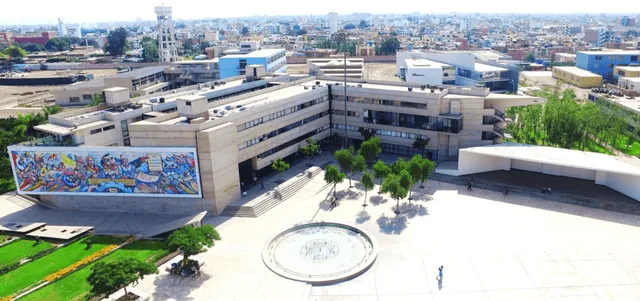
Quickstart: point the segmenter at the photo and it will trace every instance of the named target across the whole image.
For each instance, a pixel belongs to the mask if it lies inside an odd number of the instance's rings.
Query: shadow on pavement
[[[356,223],[361,224],[371,219],[371,217],[370,215],[367,211],[363,210],[356,215]]]
[[[377,224],[379,225],[380,231],[386,234],[390,234],[397,235],[401,234],[403,230],[407,228],[407,217],[403,215],[400,215],[389,217],[383,214],[377,219]]]
[[[384,195],[380,194],[381,195],[377,195],[371,196],[369,200],[372,205],[377,206],[385,203],[389,200],[385,198]]]
[[[417,216],[424,216],[428,214],[428,211],[426,207],[421,204],[412,203],[408,203],[407,202],[400,204],[399,209],[400,213],[399,215],[405,216],[409,218],[413,218]]]
[[[165,272],[165,274],[158,276],[153,283],[155,286],[155,290],[152,295],[154,300],[160,301],[179,300],[196,300],[196,298],[189,296],[193,290],[198,288],[205,282],[212,277],[205,272],[202,272],[200,276],[195,278],[171,275]]]

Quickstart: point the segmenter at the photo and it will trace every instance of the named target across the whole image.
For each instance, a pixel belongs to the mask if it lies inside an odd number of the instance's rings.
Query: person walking
[[[467,190],[468,191],[472,191],[472,181],[468,181]]]
[[[441,282],[443,278],[443,266],[440,266],[438,269],[438,281],[440,281]]]
[[[265,190],[264,181],[263,179],[261,182],[261,185],[260,190]]]
[[[509,191],[508,189],[508,185],[506,185],[504,189],[504,194],[505,196],[508,195]]]

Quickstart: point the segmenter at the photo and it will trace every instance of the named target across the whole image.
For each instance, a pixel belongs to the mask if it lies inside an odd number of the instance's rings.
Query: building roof
[[[640,72],[640,66],[617,66],[613,69],[616,69],[628,72]]]
[[[606,49],[608,50],[596,51],[580,51],[577,53],[583,53],[589,55],[640,55],[640,51],[632,50],[622,50]]]
[[[161,72],[168,67],[166,66],[153,66],[151,67],[146,67],[138,69],[109,76],[105,77],[106,78],[129,78],[133,77],[135,79],[141,78],[153,74]]]
[[[597,153],[542,146],[508,143],[498,145],[494,145],[461,149],[460,152],[466,152],[525,161],[532,162],[577,168],[640,176],[640,169],[623,161],[615,156]]]
[[[597,77],[601,78],[601,76],[597,74],[591,72],[574,66],[555,66],[557,67],[553,67],[553,69],[557,69],[562,71],[567,72],[580,77]]]
[[[91,128],[97,128],[109,124],[109,122],[102,120],[98,121],[80,125],[76,128],[58,125],[50,123],[45,124],[36,126],[34,128],[40,131],[48,132],[48,133],[60,135],[66,135],[71,134],[78,131]]]
[[[424,59],[406,59],[405,62],[406,66],[410,68],[439,67],[451,67],[451,65],[430,60]]]
[[[494,66],[480,63],[475,63],[474,66],[475,71],[480,72],[496,72],[509,71],[508,69]]]
[[[286,50],[282,49],[264,49],[255,51],[245,54],[239,54],[227,55],[220,58],[220,59],[231,58],[248,58],[263,57],[267,57],[271,56],[280,52],[284,52]]]

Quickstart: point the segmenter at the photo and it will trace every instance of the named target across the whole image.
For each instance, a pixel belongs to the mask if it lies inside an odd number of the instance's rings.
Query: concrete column
[[[596,175],[595,183],[601,185],[607,185],[607,175],[608,173],[604,171],[598,171],[597,170]]]

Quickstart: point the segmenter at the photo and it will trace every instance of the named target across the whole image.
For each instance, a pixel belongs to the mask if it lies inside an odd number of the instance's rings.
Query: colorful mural
[[[196,152],[193,148],[163,149],[127,147],[88,147],[84,148],[10,147],[9,151],[17,186],[18,193],[33,194],[121,194],[136,196],[188,196],[197,197],[201,196]]]

